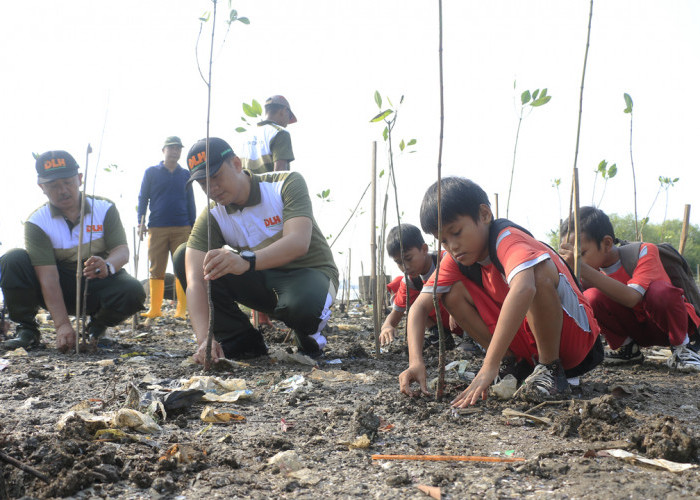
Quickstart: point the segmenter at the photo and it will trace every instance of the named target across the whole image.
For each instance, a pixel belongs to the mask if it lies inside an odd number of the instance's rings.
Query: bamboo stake
[[[376,293],[372,294],[372,283],[376,283],[377,279],[377,256],[376,233],[376,176],[377,142],[373,140],[371,151],[371,212],[370,216],[371,228],[371,240],[370,244],[371,252],[371,269],[370,282],[369,286],[373,309],[373,321],[375,344],[376,357],[380,357],[380,346],[379,337],[380,331],[378,311],[378,298]]]
[[[439,16],[439,75],[440,97],[440,122],[439,143],[437,167],[438,235],[438,242],[442,242],[442,222],[441,199],[441,163],[443,146],[444,128],[444,91],[443,68],[443,31],[442,0],[439,0],[438,4]],[[440,307],[437,295],[438,283],[441,259],[440,247],[438,247],[438,257],[436,265],[434,286],[432,295],[439,335],[438,381],[436,389],[436,399],[440,400],[443,396],[445,384],[445,360],[446,356],[445,351],[445,333],[440,312]]]
[[[21,470],[30,474],[41,480],[46,483],[50,483],[49,477],[32,467],[27,465],[4,453],[0,451],[0,460],[1,460],[20,469]]]
[[[687,239],[688,233],[689,222],[690,210],[690,205],[686,204],[684,208],[684,215],[681,233],[679,247],[679,254],[683,255]]]
[[[85,203],[87,181],[83,183],[83,190],[80,203],[79,234],[76,268],[76,311],[75,315],[76,321],[76,354],[79,353],[79,346],[81,339],[81,303],[82,267],[82,251],[84,227]],[[89,156],[92,151],[91,145],[88,144],[86,152],[85,172],[84,177],[87,180]]]
[[[346,282],[347,285],[346,312],[349,312],[351,296],[351,271],[352,253],[352,249],[348,247],[348,270]]]
[[[498,193],[494,193],[495,209],[495,216],[497,220],[499,217],[499,195]]]
[[[507,463],[526,461],[524,458],[516,457],[501,457],[479,456],[445,455],[371,455],[372,460],[397,460],[420,461],[453,461],[476,462]]]
[[[143,239],[143,229],[145,222],[145,214],[141,216],[138,233],[139,238],[137,243],[136,240],[136,235],[134,235],[134,278],[138,280],[138,272],[140,256],[140,246]],[[136,312],[132,317],[132,331],[135,332],[139,321],[140,312]]]

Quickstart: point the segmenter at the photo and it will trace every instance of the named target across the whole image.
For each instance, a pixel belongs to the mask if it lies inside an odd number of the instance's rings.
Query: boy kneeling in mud
[[[644,357],[638,346],[671,345],[672,355],[667,361],[668,367],[681,371],[700,372],[700,355],[689,348],[689,327],[694,331],[700,323],[694,308],[685,298],[683,290],[673,285],[660,259],[658,246],[650,243],[640,243],[638,258],[631,277],[625,268],[613,227],[607,215],[602,211],[593,207],[581,207],[580,212],[580,228],[581,274],[582,282],[586,287],[585,296],[591,304],[610,349],[605,354],[605,362],[612,365],[643,363]],[[568,236],[568,220],[562,224],[562,242],[560,252],[569,262],[573,262],[573,238]]]
[[[409,304],[412,304],[435,269],[437,261],[437,252],[430,252],[419,228],[411,224],[403,223],[399,234],[399,226],[394,227],[388,232],[386,247],[387,253],[395,262],[401,271],[408,275],[409,279],[408,288]],[[402,277],[393,298],[392,309],[381,328],[380,340],[382,347],[392,342],[397,334],[396,329],[407,307],[406,303],[407,289],[406,280]],[[434,309],[429,313],[428,326],[431,334],[425,341],[424,347],[427,348],[438,343],[437,321]],[[441,303],[440,311],[443,324],[447,333],[446,349],[453,349],[455,344],[452,332],[446,327],[450,322],[450,315]],[[461,334],[460,328],[455,325],[454,333]]]
[[[602,354],[598,340],[599,329],[590,306],[579,289],[565,263],[555,251],[535,239],[522,228],[501,219],[494,221],[487,195],[477,184],[464,178],[451,177],[441,180],[442,245],[450,255],[442,260],[437,285],[431,277],[409,312],[408,323],[409,367],[399,377],[401,392],[412,396],[419,395],[410,389],[411,382],[418,382],[422,393],[427,394],[426,373],[422,352],[425,319],[433,307],[431,294],[434,285],[448,310],[460,326],[487,350],[483,365],[470,385],[451,404],[457,407],[465,407],[487,397],[489,387],[499,374],[501,361],[512,368],[517,360],[535,367],[517,392],[521,398],[534,402],[560,398],[571,393],[567,378],[581,375],[601,361]],[[422,230],[437,237],[438,219],[437,186],[436,182],[427,190],[422,203],[420,215]]]

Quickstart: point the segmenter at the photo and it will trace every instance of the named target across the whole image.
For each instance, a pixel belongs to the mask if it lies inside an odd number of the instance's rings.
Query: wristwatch
[[[107,275],[110,276],[116,274],[116,272],[115,268],[113,264],[107,261],[105,261],[105,264],[107,268]]]
[[[248,250],[242,250],[239,255],[245,260],[249,262],[250,266],[248,271],[245,272],[251,272],[255,271],[256,256],[255,252]]]

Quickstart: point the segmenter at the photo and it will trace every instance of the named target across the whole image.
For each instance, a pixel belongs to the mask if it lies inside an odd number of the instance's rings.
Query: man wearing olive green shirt
[[[298,172],[279,172],[257,175],[243,169],[240,160],[226,142],[217,138],[209,138],[209,190],[213,202],[198,218],[186,246],[182,245],[175,254],[175,269],[178,277],[187,286],[188,309],[199,347],[193,358],[199,363],[204,363],[209,322],[206,282],[211,281],[211,295],[214,308],[214,333],[216,340],[212,346],[212,359],[263,356],[267,351],[261,334],[239,308],[238,303],[265,313],[293,328],[299,351],[312,356],[319,356],[327,341],[321,332],[330,316],[330,310],[338,285],[338,272],[330,249],[314,218],[306,184]],[[190,149],[187,158],[191,182],[196,181],[206,190],[206,139],[201,139]],[[211,251],[207,243],[207,217],[211,224]]]
[[[39,343],[40,334],[35,318],[40,305],[50,312],[56,331],[56,347],[64,352],[74,347],[76,335],[68,316],[76,313],[76,274],[78,264],[82,269],[83,280],[89,280],[86,311],[90,318],[87,330],[92,341],[96,342],[109,326],[114,326],[143,308],[145,293],[140,283],[121,269],[129,261],[129,251],[124,230],[115,205],[109,200],[95,196],[86,197],[84,215],[81,227],[81,196],[79,189],[82,178],[74,158],[66,151],[49,151],[39,156],[35,163],[39,186],[49,201],[31,214],[25,224],[25,249],[13,249],[0,258],[0,283],[11,320],[18,323],[15,338],[4,343],[3,348],[33,347]],[[77,260],[81,232],[83,245],[80,264]]]

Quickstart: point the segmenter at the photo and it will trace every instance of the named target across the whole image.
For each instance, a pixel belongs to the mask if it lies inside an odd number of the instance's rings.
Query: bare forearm
[[[396,309],[392,309],[382,326],[382,328],[390,327],[395,328],[397,327],[400,321],[403,316],[403,311],[397,311]]]
[[[488,348],[484,361],[484,366],[492,367],[498,367],[513,340],[525,317],[535,295],[536,291],[534,284],[528,279],[523,279],[518,283],[513,284],[504,301],[494,333]],[[529,273],[532,271],[523,271],[523,273]]]
[[[423,346],[426,324],[432,305],[432,295],[427,293],[421,293],[409,310],[407,328],[407,340],[409,351],[409,365],[419,364],[423,364]]]
[[[120,245],[109,251],[108,255],[104,260],[110,263],[115,267],[115,271],[118,271],[128,263],[129,259],[129,249],[127,245]]]
[[[581,276],[587,285],[598,289],[613,300],[618,303],[626,307],[633,308],[641,301],[643,297],[639,292],[615,279],[610,277],[587,265],[582,263],[581,268]]]
[[[200,344],[207,339],[209,328],[209,307],[207,295],[206,284],[202,282],[196,282],[189,285],[188,283],[187,292],[188,310],[193,329],[198,343]]]

